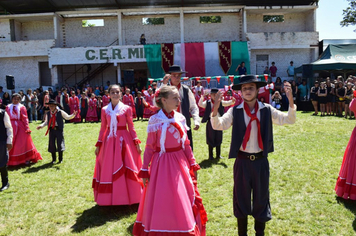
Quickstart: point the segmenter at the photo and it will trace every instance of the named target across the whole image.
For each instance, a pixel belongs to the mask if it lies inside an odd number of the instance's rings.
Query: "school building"
[[[143,85],[147,83],[147,78],[158,78],[163,76],[170,64],[177,64],[189,72],[186,76],[212,76],[236,74],[235,69],[244,60],[249,74],[262,74],[266,66],[270,67],[274,61],[278,69],[277,76],[287,77],[286,71],[290,61],[294,61],[295,67],[314,61],[318,58],[318,44],[319,36],[316,30],[316,19],[317,1],[305,0],[297,0],[285,1],[281,0],[259,1],[255,0],[167,1],[160,0],[156,1],[99,0],[92,2],[85,1],[37,0],[19,1],[1,1],[0,6],[0,84],[6,89],[6,75],[13,75],[16,90],[46,86],[59,87],[65,84],[73,85],[78,84],[105,85],[107,81],[114,83]],[[141,34],[145,35],[146,45],[140,43]]]

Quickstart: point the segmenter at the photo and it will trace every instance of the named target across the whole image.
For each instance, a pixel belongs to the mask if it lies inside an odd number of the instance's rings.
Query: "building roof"
[[[155,7],[188,7],[211,6],[228,6],[232,5],[251,6],[264,6],[268,7],[273,6],[295,6],[312,5],[317,4],[319,0],[270,0],[266,1],[256,0],[0,0],[0,14],[15,14],[38,13],[66,11],[102,10],[113,9],[123,9]]]

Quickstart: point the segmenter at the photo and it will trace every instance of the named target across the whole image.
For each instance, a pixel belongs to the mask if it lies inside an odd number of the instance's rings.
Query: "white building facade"
[[[28,14],[0,15],[0,85],[6,88],[6,75],[14,75],[15,85],[15,90],[46,86],[59,87],[65,84],[73,85],[77,83],[88,82],[92,85],[102,85],[109,81],[113,83],[123,83],[124,70],[134,70],[135,81],[142,81],[151,76],[146,62],[146,58],[143,47],[139,42],[140,34],[145,34],[147,44],[173,43],[178,44],[197,42],[247,41],[250,63],[250,74],[262,74],[265,67],[270,67],[273,60],[278,68],[277,76],[288,77],[286,72],[290,61],[294,61],[295,67],[316,60],[318,55],[318,44],[319,36],[316,30],[316,14],[317,4],[298,6],[283,6],[269,7],[247,6],[184,7],[174,8],[149,8],[93,11],[76,11]],[[220,23],[200,23],[200,16],[220,16]],[[151,25],[143,24],[143,18],[164,18],[164,24]],[[99,20],[103,21],[103,26],[83,27],[83,21]],[[279,22],[264,22],[264,16],[283,16],[283,20]],[[216,76],[218,73],[206,76]]]

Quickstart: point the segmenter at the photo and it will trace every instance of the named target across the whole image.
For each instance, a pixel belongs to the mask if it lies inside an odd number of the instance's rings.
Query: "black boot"
[[[10,185],[8,181],[8,173],[6,165],[5,167],[0,168],[2,182],[2,186],[0,190],[0,192],[5,190],[9,188]]]
[[[241,236],[247,236],[247,231],[248,219],[247,217],[245,218],[239,218],[237,219],[238,223],[238,235]]]
[[[255,226],[256,236],[264,236],[265,224],[267,223],[263,222],[262,222],[255,220]]]
[[[221,157],[222,159],[221,154],[221,145],[217,145],[219,146],[216,146],[216,158],[220,159]]]
[[[51,155],[52,153],[52,160],[51,164],[54,164],[56,161],[56,152],[52,152]]]
[[[213,152],[213,147],[210,145],[208,145],[209,149],[209,160],[213,160],[214,159]]]
[[[63,151],[59,151],[59,157],[58,164],[62,163],[63,159]]]

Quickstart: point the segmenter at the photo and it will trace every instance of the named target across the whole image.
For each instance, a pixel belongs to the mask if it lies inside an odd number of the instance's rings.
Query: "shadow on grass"
[[[27,164],[22,164],[15,166],[9,166],[7,167],[8,171],[14,171],[30,167],[36,164],[37,163],[31,163]]]
[[[224,167],[224,168],[228,168],[228,167],[224,162],[220,162],[219,163],[220,159],[215,158],[212,160],[204,160],[199,163],[200,167],[203,169],[209,168],[213,166],[214,165],[220,165]]]
[[[352,212],[355,216],[355,218],[352,224],[352,226],[355,232],[356,230],[356,201],[354,200],[345,199],[341,197],[336,196],[336,199],[337,203],[342,205],[347,209]]]
[[[73,232],[79,233],[89,228],[102,226],[103,225],[110,221],[117,221],[124,217],[132,215],[137,213],[138,207],[138,203],[133,205],[115,206],[100,206],[96,205],[91,208],[84,211],[77,219],[75,224],[71,227]],[[126,229],[131,233],[133,228],[133,224]]]
[[[60,168],[54,164],[50,163],[47,163],[43,164],[44,165],[29,168],[25,171],[23,173],[27,174],[31,173],[35,173],[41,170],[43,170],[49,168],[54,168],[58,170]]]

